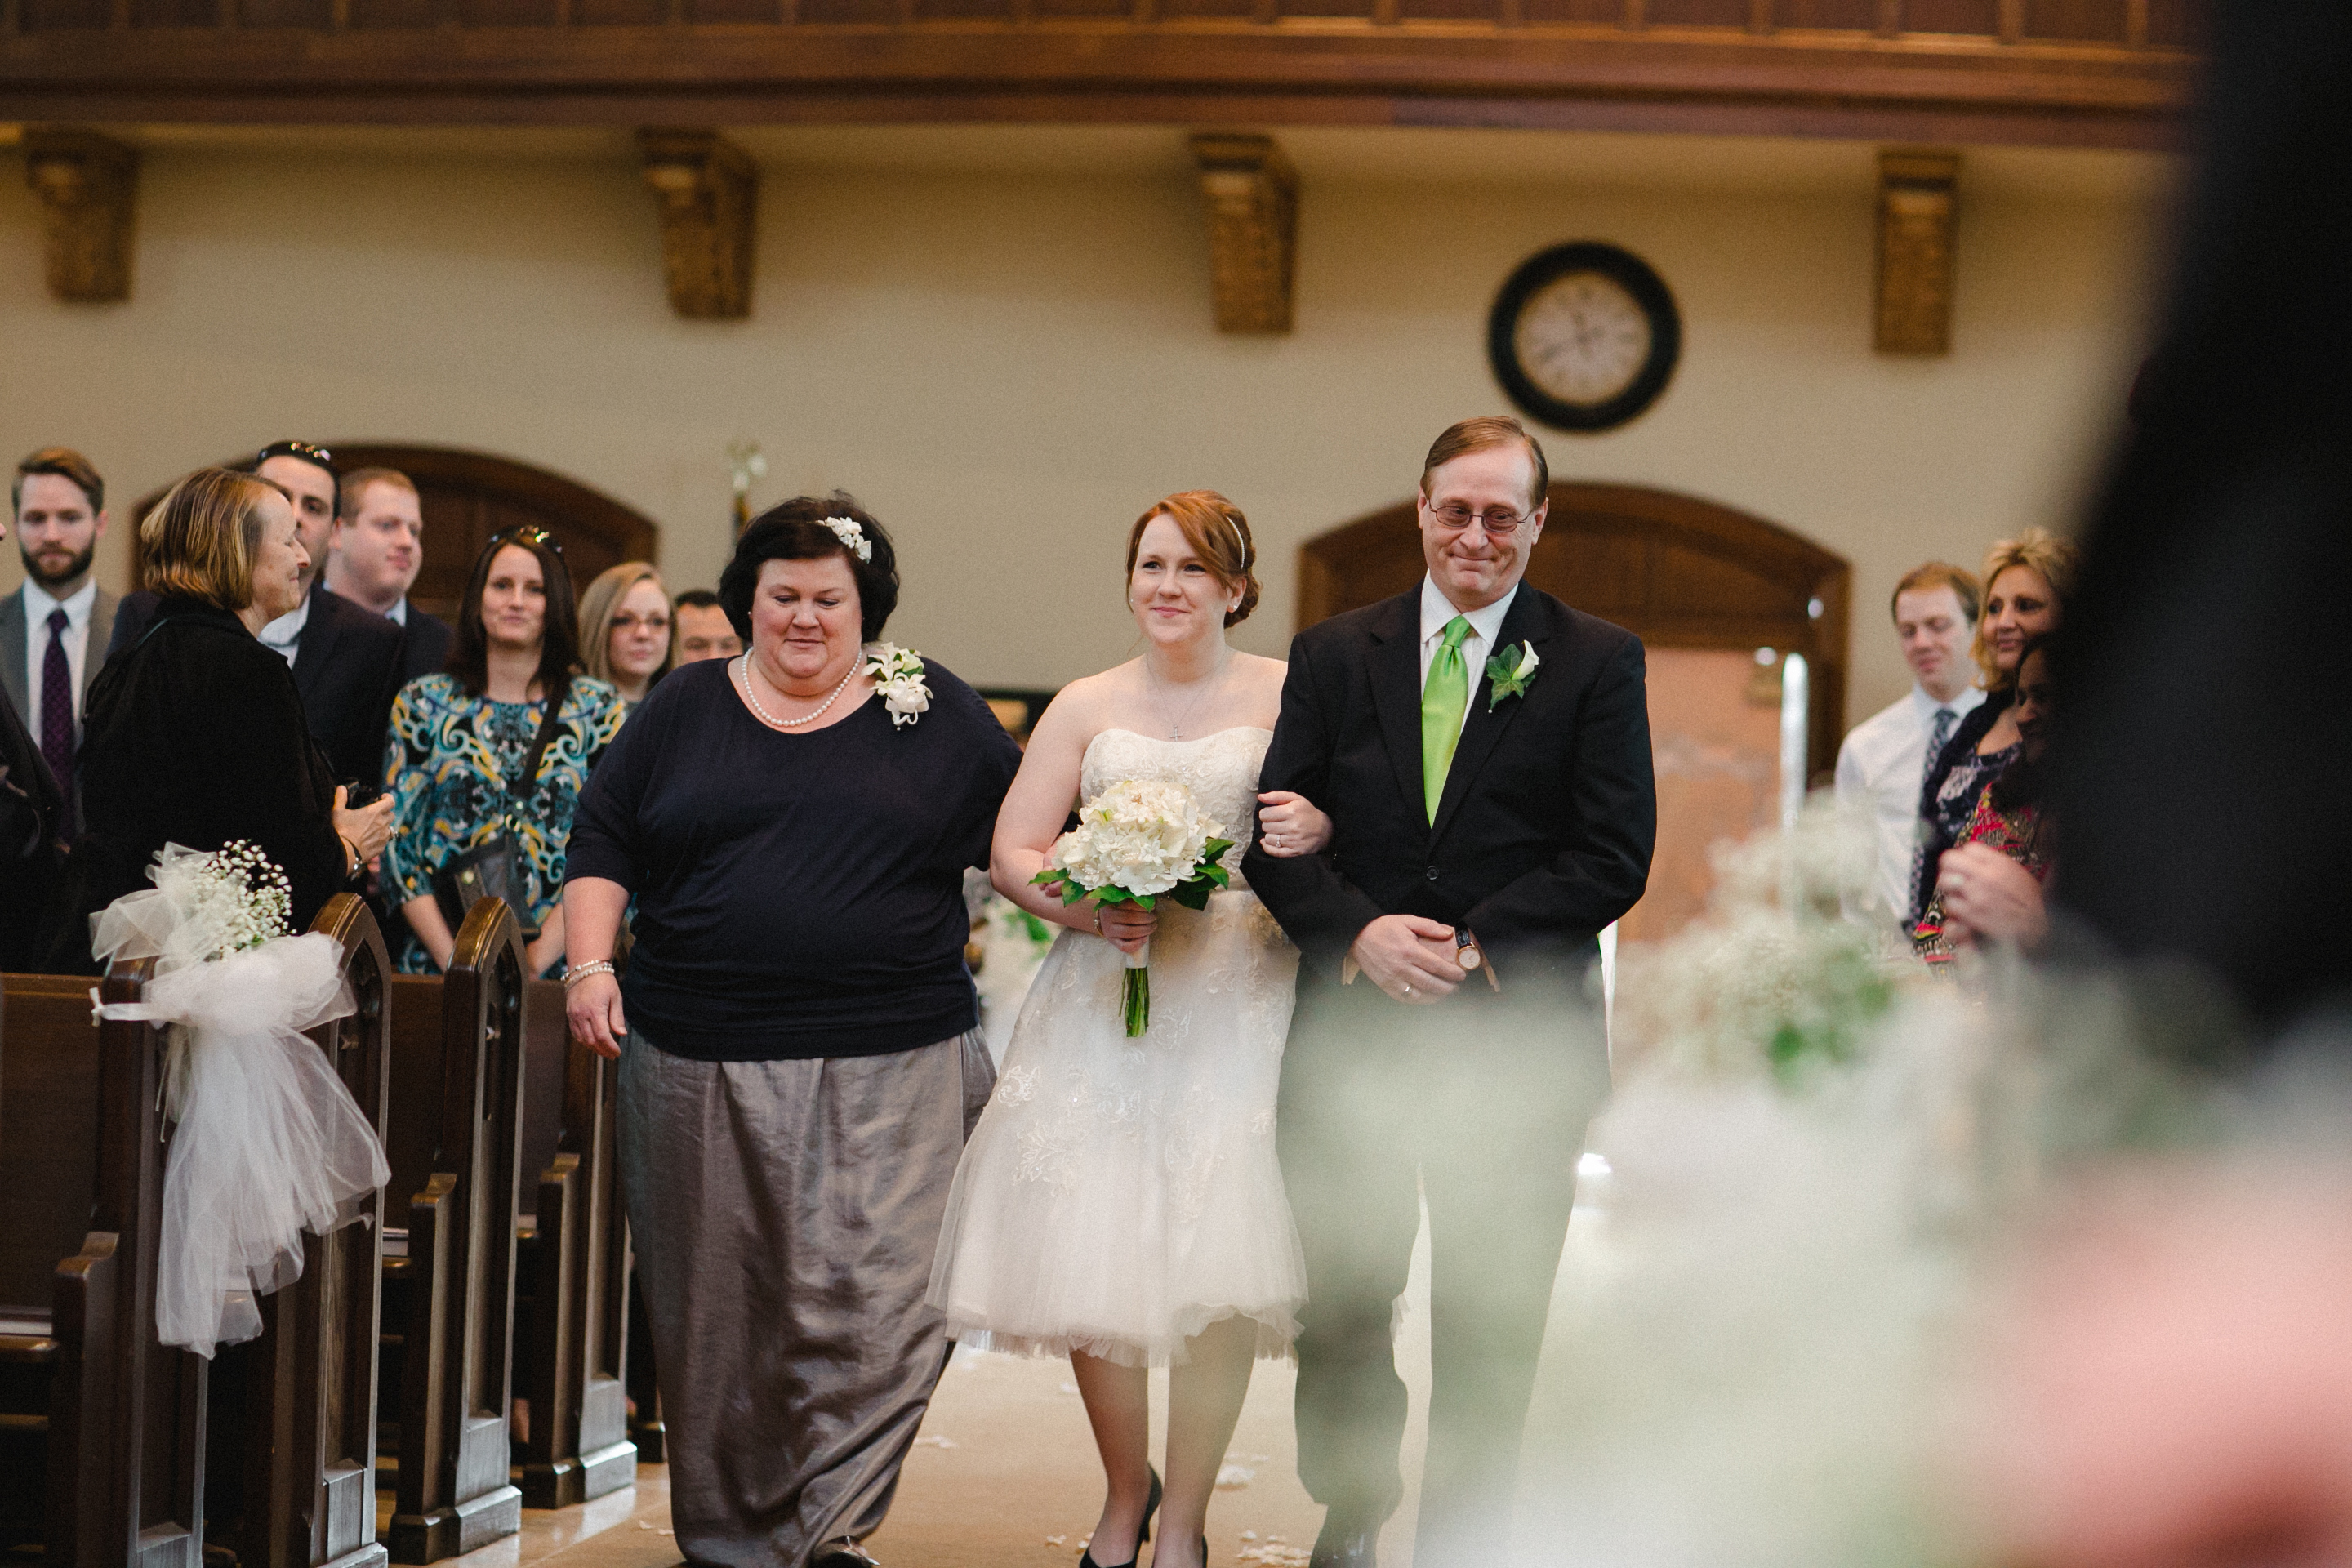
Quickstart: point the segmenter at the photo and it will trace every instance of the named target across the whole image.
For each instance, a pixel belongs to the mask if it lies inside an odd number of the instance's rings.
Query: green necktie
[[[1468,698],[1468,680],[1461,646],[1473,628],[1465,617],[1456,616],[1444,629],[1442,643],[1432,662],[1421,706],[1423,762],[1426,806],[1430,822],[1433,825],[1452,761],[1458,743]]]

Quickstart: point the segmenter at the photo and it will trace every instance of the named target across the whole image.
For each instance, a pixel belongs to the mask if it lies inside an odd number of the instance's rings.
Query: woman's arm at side
[[[1092,730],[1083,710],[1087,705],[1083,681],[1057,695],[1034,728],[1018,772],[998,812],[990,863],[991,880],[1000,894],[1043,920],[1090,931],[1095,930],[1095,907],[1089,903],[1068,905],[1030,881],[1044,867],[1045,855],[1061,833],[1077,796],[1081,765]]]
[[[565,883],[560,913],[569,970],[575,972],[583,965],[611,961],[630,896],[626,887],[601,877],[579,876]],[[603,973],[567,981],[566,1007],[572,1036],[608,1058],[617,1058],[627,1029],[619,986],[614,974]]]

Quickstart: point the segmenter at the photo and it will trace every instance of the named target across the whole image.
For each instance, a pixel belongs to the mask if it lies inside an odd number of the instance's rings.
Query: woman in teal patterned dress
[[[506,833],[512,839],[522,891],[516,912],[526,934],[528,964],[534,974],[559,967],[565,944],[561,904],[565,850],[579,792],[622,724],[626,712],[612,685],[577,673],[577,606],[561,548],[543,530],[526,527],[497,535],[486,545],[469,574],[447,672],[415,679],[397,695],[392,712],[385,771],[394,802],[394,836],[383,857],[381,884],[409,928],[397,957],[404,973],[435,973],[446,968],[454,949],[455,932],[436,898],[436,876],[450,860]],[[545,726],[551,694],[556,716],[530,779],[523,777]]]

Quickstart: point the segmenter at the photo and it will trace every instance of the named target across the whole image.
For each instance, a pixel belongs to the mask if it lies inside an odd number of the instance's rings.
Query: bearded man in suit
[[[1392,1324],[1425,1198],[1432,1235],[1433,1397],[1414,1563],[1423,1568],[1502,1561],[1523,1423],[1570,1210],[1585,1127],[1609,1089],[1606,1036],[1587,984],[1601,932],[1644,891],[1656,826],[1643,647],[1634,636],[1521,583],[1547,516],[1548,472],[1540,447],[1514,419],[1483,417],[1450,427],[1427,454],[1415,511],[1428,573],[1410,592],[1306,628],[1293,642],[1278,725],[1260,777],[1262,791],[1297,791],[1330,815],[1334,837],[1322,855],[1277,859],[1253,844],[1244,875],[1303,952],[1277,1113],[1280,1155],[1307,1260],[1309,1300],[1301,1314],[1296,1410],[1301,1480],[1328,1511],[1311,1559],[1317,1568],[1372,1568],[1380,1526],[1402,1500],[1399,1457],[1407,1397],[1393,1363]]]

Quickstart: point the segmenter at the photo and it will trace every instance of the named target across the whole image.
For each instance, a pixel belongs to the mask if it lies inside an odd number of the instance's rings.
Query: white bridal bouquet
[[[1055,840],[1033,884],[1062,886],[1066,905],[1093,896],[1101,904],[1130,903],[1149,911],[1162,896],[1194,910],[1204,908],[1212,891],[1229,886],[1230,874],[1217,860],[1234,846],[1221,825],[1205,817],[1191,790],[1173,781],[1129,780],[1114,784],[1080,808],[1079,826]],[[1124,1009],[1127,1037],[1143,1036],[1150,1024],[1149,944],[1126,956]]]
[[[289,880],[257,847],[237,840],[213,853],[166,845],[150,872],[156,887],[125,895],[92,917],[93,950],[100,960],[155,958],[155,969],[139,1004],[95,1004],[98,1016],[170,1026],[164,1110],[177,1124],[166,1158],[156,1291],[158,1337],[209,1358],[217,1344],[251,1339],[262,1326],[255,1299],[300,1277],[305,1230],[323,1235],[354,1215],[354,1201],[389,1179],[375,1133],[327,1058],[303,1032],[354,1010],[336,941],[323,934],[291,934]]]

